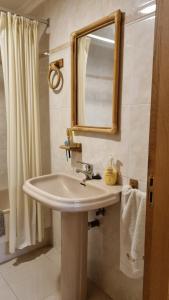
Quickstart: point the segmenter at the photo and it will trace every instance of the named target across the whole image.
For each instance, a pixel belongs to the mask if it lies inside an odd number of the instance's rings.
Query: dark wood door
[[[146,228],[145,259],[144,290],[143,300],[168,300],[169,264],[169,0],[157,0],[157,11],[155,35],[154,56],[153,76],[152,95],[151,120],[149,154],[149,165],[148,172],[149,178],[152,178],[148,188]]]

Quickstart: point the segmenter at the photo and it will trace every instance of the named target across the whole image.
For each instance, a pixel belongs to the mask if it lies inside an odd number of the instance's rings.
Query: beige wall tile
[[[111,136],[91,134],[79,134],[74,137],[76,141],[82,142],[83,151],[80,158],[85,161],[93,163],[95,170],[102,173],[107,163],[109,154],[113,154],[119,165],[123,184],[128,184],[129,177],[139,179],[139,184],[141,189],[145,190],[146,186],[148,147],[149,117],[150,109],[151,83],[151,79],[153,52],[154,26],[154,19],[138,22],[129,25],[125,25],[124,36],[124,41],[122,83],[122,93],[120,119],[120,132],[115,136]],[[132,280],[123,275],[119,270],[119,234],[120,206],[116,205],[107,209],[106,215],[102,221],[102,225],[99,229],[95,229],[89,232],[89,259],[88,263],[89,275],[96,283],[114,299],[123,300],[141,300],[142,296],[142,280]],[[55,0],[48,0],[33,13],[41,16],[50,17],[49,40],[49,47],[54,48],[66,42],[70,41],[70,33],[106,15],[119,8],[126,13],[126,17],[133,16],[138,8],[138,7],[148,1],[144,0],[103,0],[99,1],[95,0],[75,0],[69,1]],[[60,58],[64,58],[64,66],[63,70],[64,80],[64,84],[63,89],[60,94],[55,94],[51,91],[49,92],[50,104],[50,128],[51,150],[51,163],[53,172],[62,171],[70,172],[76,165],[77,155],[73,154],[72,162],[66,162],[65,153],[59,149],[59,145],[64,143],[65,137],[65,129],[70,126],[70,105],[71,101],[70,96],[71,89],[70,82],[70,72],[71,68],[70,59],[70,47],[51,56],[50,61]],[[60,217],[59,213],[54,213],[54,239],[56,247],[60,249]],[[90,217],[94,216],[90,213]]]
[[[146,180],[147,174],[148,152],[149,137],[150,109],[150,105],[134,105],[130,107],[130,119],[129,123],[130,128],[129,143],[129,169],[128,171],[129,177],[136,178],[139,180]]]
[[[148,20],[143,20],[134,24],[129,24],[125,26],[124,39],[124,48],[123,52],[124,56],[123,61],[123,75],[122,98],[122,104],[146,104],[150,103],[151,99],[151,88],[152,74],[153,47],[154,41],[154,19],[150,19]]]

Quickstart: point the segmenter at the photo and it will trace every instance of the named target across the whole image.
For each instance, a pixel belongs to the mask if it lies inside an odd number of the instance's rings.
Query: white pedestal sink
[[[25,182],[23,189],[26,193],[38,201],[50,207],[55,210],[61,211],[62,248],[61,253],[61,300],[86,300],[87,294],[87,243],[88,221],[88,211],[112,205],[118,202],[119,200],[121,190],[121,186],[112,186],[112,187],[104,185],[102,181],[98,180],[87,181],[85,186],[80,184],[81,180],[76,177],[67,175],[62,173],[52,174],[29,179]]]

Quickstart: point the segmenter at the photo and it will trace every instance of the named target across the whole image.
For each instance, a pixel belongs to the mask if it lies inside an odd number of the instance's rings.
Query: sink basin
[[[111,205],[119,201],[119,193],[121,188],[119,186],[109,187],[104,186],[104,184],[95,180],[87,181],[85,186],[81,184],[81,180],[74,176],[73,176],[60,173],[56,174],[52,174],[38,177],[30,179],[26,181],[23,187],[24,191],[32,197],[46,205],[47,205],[56,210],[62,211],[73,212],[87,211]]]
[[[63,173],[58,173],[38,177],[27,180],[22,189],[30,196],[53,209],[61,211],[61,250],[61,300],[86,300],[87,294],[87,254],[88,232],[88,211],[108,206],[117,203],[120,199],[121,186],[106,186],[102,180],[97,180],[87,181],[85,186],[81,184],[81,180],[74,176],[67,175]]]

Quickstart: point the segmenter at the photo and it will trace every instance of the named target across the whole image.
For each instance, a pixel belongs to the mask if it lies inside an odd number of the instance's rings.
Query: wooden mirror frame
[[[118,114],[119,92],[119,81],[120,59],[120,51],[121,29],[122,12],[119,9],[111,14],[75,32],[71,34],[71,93],[72,91],[71,100],[71,122],[72,130],[74,131],[97,132],[111,134],[116,134],[118,130]],[[78,42],[78,38],[82,37],[94,31],[104,27],[111,24],[115,24],[115,37],[114,60],[114,64],[113,68],[114,74],[113,86],[112,111],[112,127],[93,127],[81,125],[78,125],[78,85],[77,62],[78,56],[77,52]]]

